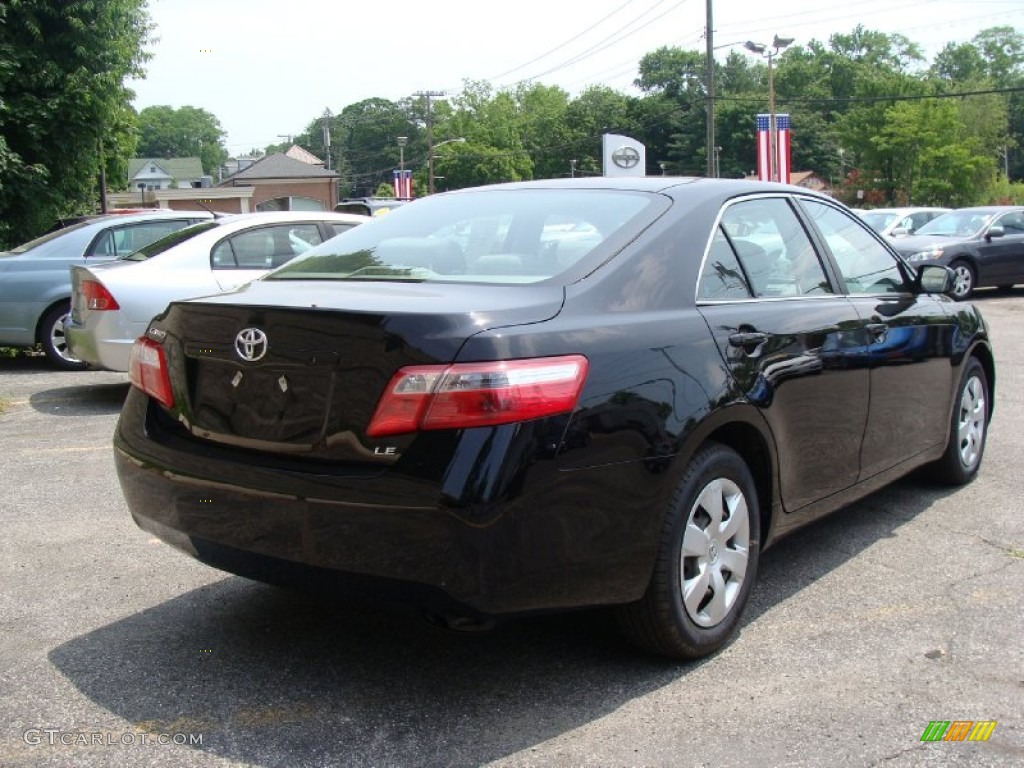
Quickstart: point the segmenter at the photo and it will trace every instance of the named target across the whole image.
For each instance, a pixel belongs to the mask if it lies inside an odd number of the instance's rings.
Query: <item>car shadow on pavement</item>
[[[32,408],[41,413],[69,416],[89,416],[120,413],[127,395],[130,384],[126,381],[116,383],[99,383],[49,389],[34,393],[29,398],[29,403]]]
[[[410,609],[382,605],[338,604],[229,576],[67,642],[49,653],[50,662],[89,699],[137,729],[153,733],[202,734],[202,744],[192,748],[247,764],[314,765],[477,765],[525,750],[601,718],[637,698],[675,682],[709,662],[675,663],[640,654],[620,638],[608,613],[596,610],[505,621],[489,633],[456,634],[428,623]],[[790,536],[766,553],[744,627],[879,541],[898,535],[897,530],[948,492],[907,479]],[[677,711],[672,719],[684,723],[686,711]]]

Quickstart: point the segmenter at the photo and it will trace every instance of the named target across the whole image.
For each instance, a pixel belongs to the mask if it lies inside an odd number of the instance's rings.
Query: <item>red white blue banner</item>
[[[757,178],[761,181],[771,181],[771,166],[770,114],[758,114],[756,118],[757,132]]]
[[[790,120],[788,114],[776,114],[776,156],[777,180],[786,184],[790,183],[791,175],[791,147]]]
[[[759,113],[756,117],[757,133],[757,178],[762,181],[779,181],[783,183],[790,183],[791,175],[791,144],[790,121],[788,114],[775,114],[775,149],[773,158],[771,135],[771,115]]]
[[[396,170],[393,171],[393,178],[394,196],[399,199],[412,199],[412,170]]]

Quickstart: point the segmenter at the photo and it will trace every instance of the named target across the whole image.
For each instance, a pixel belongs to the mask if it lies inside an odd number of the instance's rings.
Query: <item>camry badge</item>
[[[239,332],[235,340],[235,349],[241,359],[250,362],[258,361],[264,357],[268,350],[268,340],[266,334],[258,328],[247,328]]]

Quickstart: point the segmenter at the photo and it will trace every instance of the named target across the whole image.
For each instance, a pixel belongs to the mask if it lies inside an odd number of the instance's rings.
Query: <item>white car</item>
[[[165,309],[170,302],[233,290],[259,277],[312,247],[370,219],[366,216],[329,212],[296,211],[243,214],[220,218],[183,229],[117,261],[99,265],[71,267],[71,311],[64,328],[71,355],[93,367],[128,372],[131,346],[145,331],[151,319]]]
[[[912,234],[923,225],[943,214],[949,212],[951,208],[935,207],[904,207],[900,208],[880,208],[857,211],[861,218],[873,229],[880,234],[889,237],[895,237]]]

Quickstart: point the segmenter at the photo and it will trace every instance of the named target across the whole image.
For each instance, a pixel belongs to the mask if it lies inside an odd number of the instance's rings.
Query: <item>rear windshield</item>
[[[134,252],[121,257],[121,260],[142,261],[153,257],[193,237],[220,225],[220,221],[214,220],[189,226],[171,233],[141,248]]]
[[[663,210],[660,196],[629,191],[520,189],[475,191],[434,196],[397,208],[385,217],[353,229],[314,248],[263,279],[380,280],[503,283],[534,283],[559,275],[612,239],[621,244]]]
[[[8,251],[14,254],[21,254],[38,247],[57,238],[65,236],[69,233],[85,227],[93,223],[93,220],[86,220],[61,228],[49,232],[41,236],[20,245]]]

